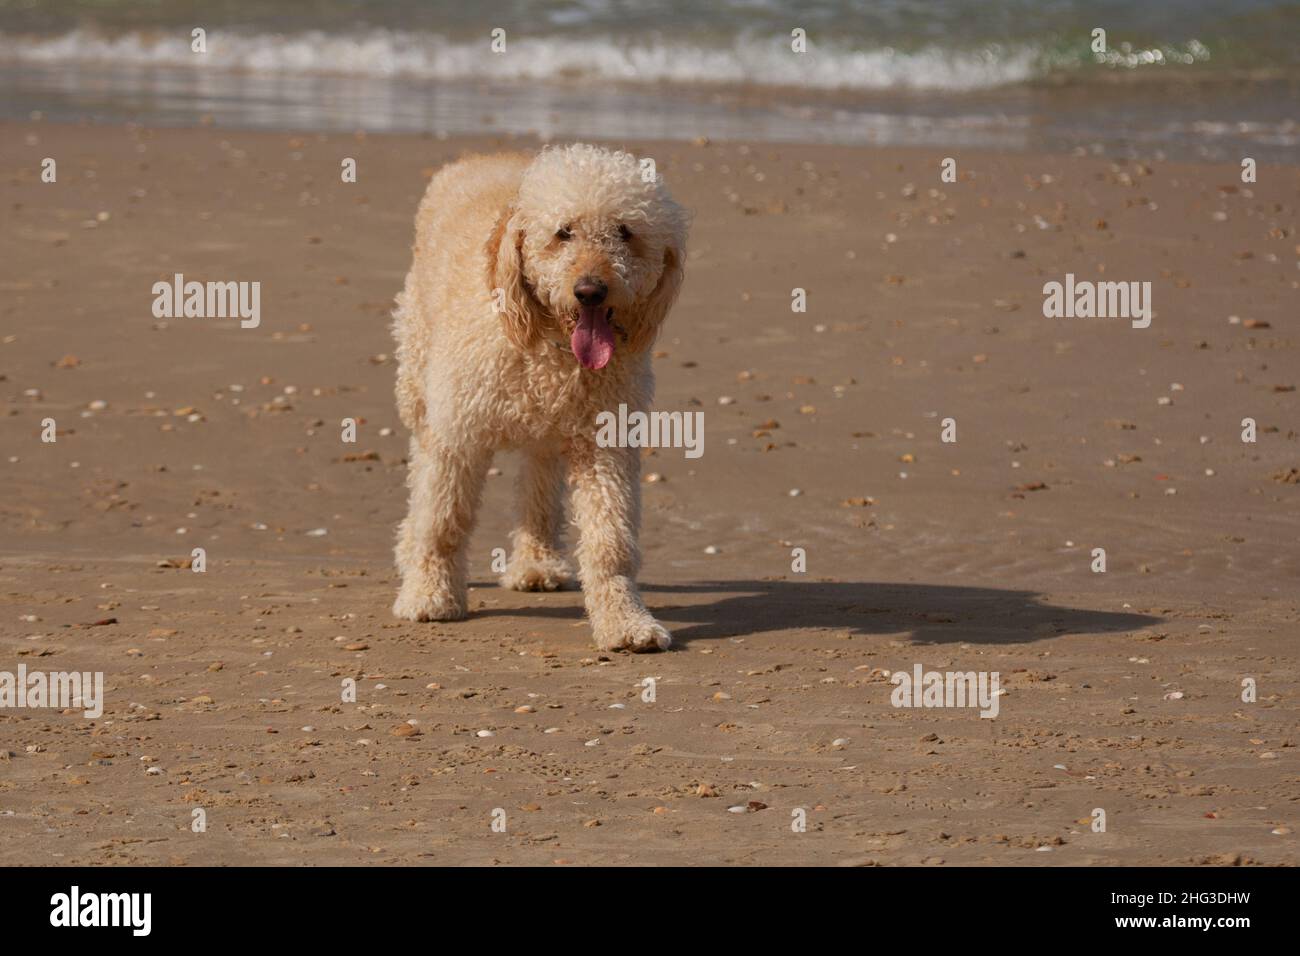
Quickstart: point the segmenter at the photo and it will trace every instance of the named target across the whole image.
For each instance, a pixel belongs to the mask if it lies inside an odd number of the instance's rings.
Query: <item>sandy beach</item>
[[[521,594],[496,587],[492,549],[508,547],[515,460],[499,458],[472,544],[471,618],[458,625],[396,622],[391,544],[405,505],[405,435],[394,409],[389,312],[408,265],[414,208],[433,170],[468,151],[538,148],[536,139],[256,132],[0,123],[0,437],[0,670],[103,671],[103,716],[25,708],[0,711],[0,864],[722,864],[943,865],[1296,864],[1296,632],[1300,599],[1297,288],[1300,167],[1262,164],[1249,185],[1238,166],[935,149],[689,142],[611,142],[650,158],[694,216],[684,292],[655,351],[659,409],[704,411],[705,453],[693,461],[672,448],[646,454],[642,581],[650,608],[675,634],[673,651],[649,657],[596,652],[576,592]],[[261,282],[261,321],[154,317],[152,286],[174,276]],[[1000,673],[999,713],[892,707],[890,673],[924,669]],[[1152,320],[1043,317],[1043,285],[1066,278],[1151,282]],[[356,159],[357,182],[340,182],[343,159]],[[943,158],[956,159],[957,182],[940,180]],[[357,422],[357,443],[340,441],[343,419]],[[57,160],[57,182],[41,182],[44,158]],[[806,290],[807,312],[791,312],[793,289]],[[207,553],[203,574],[188,567],[194,547]]]

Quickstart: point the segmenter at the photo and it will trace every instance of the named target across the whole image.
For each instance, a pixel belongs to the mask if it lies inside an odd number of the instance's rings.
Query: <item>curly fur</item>
[[[520,517],[503,585],[520,590],[554,590],[573,582],[562,548],[563,486],[567,476],[581,538],[576,552],[589,620],[599,648],[661,651],[670,645],[669,633],[647,612],[634,582],[639,567],[640,463],[637,449],[601,448],[595,442],[597,413],[624,405],[647,412],[654,392],[649,351],[682,283],[687,218],[657,177],[646,182],[634,156],[586,145],[546,149],[535,157],[500,155],[467,158],[443,168],[431,181],[417,214],[413,264],[397,302],[393,331],[397,344],[396,406],[410,432],[408,513],[401,526],[395,557],[403,581],[393,611],[400,618],[419,621],[461,619],[467,612],[466,550],[486,473],[496,450],[518,448],[525,456],[519,480]],[[573,286],[586,275],[604,282],[618,337],[612,360],[600,370],[584,369],[567,347],[579,310]]]

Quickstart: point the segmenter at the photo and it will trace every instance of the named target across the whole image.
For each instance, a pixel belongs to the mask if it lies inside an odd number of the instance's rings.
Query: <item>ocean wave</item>
[[[904,89],[954,91],[989,89],[1028,81],[1041,73],[1043,57],[1036,47],[1011,48],[995,45],[960,51],[934,46],[907,51],[887,47],[861,50],[809,41],[806,53],[793,53],[787,37],[742,37],[715,44],[663,40],[630,42],[616,37],[507,37],[505,52],[491,53],[487,35],[480,41],[452,40],[439,34],[399,32],[378,28],[352,34],[318,32],[272,34],[213,31],[207,35],[207,53],[192,53],[189,35],[139,31],[110,35],[84,29],[43,37],[0,33],[0,60],[50,64],[188,68],[202,70],[440,80],[552,81],[557,80],[778,86],[824,90],[883,90]]]

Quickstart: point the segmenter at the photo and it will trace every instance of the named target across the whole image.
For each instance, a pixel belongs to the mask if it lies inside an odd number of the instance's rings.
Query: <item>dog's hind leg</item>
[[[395,559],[403,581],[392,611],[397,617],[411,621],[460,620],[467,614],[467,583],[466,550],[475,519],[485,477],[492,459],[492,451],[474,447],[459,449],[439,445],[426,432],[412,436],[408,483],[410,491],[408,513],[401,525]]]
[[[644,605],[634,580],[641,560],[637,540],[640,517],[639,451],[635,448],[602,447],[585,443],[575,446],[571,454],[570,478],[574,488],[574,504],[581,535],[577,553],[585,602],[596,644],[603,649],[627,649],[635,652],[665,650],[672,644],[668,631],[656,621]]]
[[[559,450],[552,447],[525,448],[517,489],[520,502],[520,523],[512,535],[512,552],[508,566],[501,579],[502,586],[521,591],[553,591],[571,585],[574,574],[562,554],[561,537],[563,516],[564,460]]]
[[[421,427],[424,416],[424,398],[419,376],[424,367],[423,354],[427,347],[424,342],[428,329],[413,319],[410,304],[411,296],[409,288],[397,294],[391,329],[396,343],[397,369],[395,383],[395,397],[400,420],[409,429],[414,431]],[[412,281],[409,276],[407,282],[408,287]]]

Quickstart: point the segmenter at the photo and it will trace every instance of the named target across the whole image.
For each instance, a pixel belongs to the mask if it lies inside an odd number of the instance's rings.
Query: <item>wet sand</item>
[[[638,144],[695,214],[685,291],[657,347],[658,408],[705,411],[705,456],[660,449],[646,459],[643,588],[677,645],[664,656],[601,655],[592,646],[577,593],[520,594],[495,587],[491,551],[508,545],[515,460],[499,458],[472,545],[471,619],[447,626],[395,622],[391,542],[404,509],[405,437],[393,405],[388,310],[406,272],[414,208],[431,171],[466,150],[536,145],[523,141],[79,127],[35,124],[0,125],[0,386],[4,487],[0,506],[0,669],[104,671],[107,702],[99,720],[54,710],[0,709],[0,862],[7,864],[1064,864],[1295,863],[1296,624],[1300,577],[1295,317],[1300,169],[1262,165],[1257,184],[1242,184],[1238,167],[957,152],[959,182],[940,182],[942,151],[694,143]],[[1066,277],[1151,281],[1155,315],[1147,330],[1120,319],[1044,319],[1042,285]],[[152,285],[179,272],[191,279],[261,281],[261,327],[242,330],[235,320],[154,318]],[[969,709],[895,709],[888,672],[997,670],[1006,692],[992,721]],[[207,550],[206,573],[183,567],[195,546]],[[357,159],[358,183],[340,183],[341,158]],[[58,182],[40,182],[42,158],[58,160]],[[359,423],[356,445],[339,441],[346,417]],[[807,313],[790,312],[793,288],[807,290]],[[1258,442],[1240,441],[1244,417],[1258,422]],[[43,419],[56,419],[58,442],[41,442]],[[345,678],[357,681],[357,703],[339,701]],[[806,549],[807,572],[792,572],[792,548]],[[1258,700],[1242,702],[1242,679],[1256,680]],[[955,419],[957,442],[940,441],[945,418]]]

